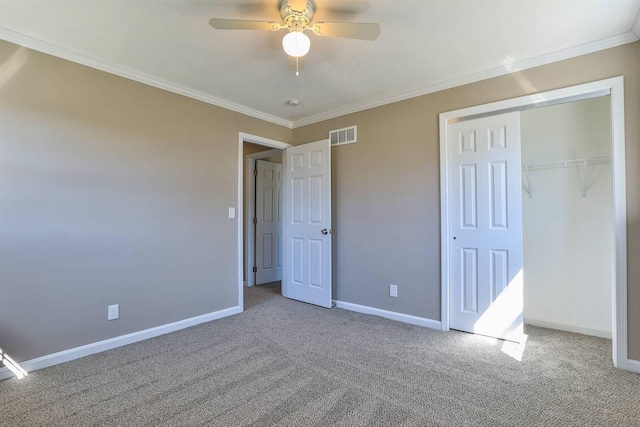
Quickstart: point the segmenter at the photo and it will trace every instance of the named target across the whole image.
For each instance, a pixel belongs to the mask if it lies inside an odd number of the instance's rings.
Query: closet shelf
[[[611,157],[605,156],[607,157],[600,157],[555,161],[543,163],[531,164],[524,164],[522,168],[524,173],[526,191],[531,199],[533,196],[531,184],[531,180],[529,172],[533,170],[570,167],[582,167],[581,184],[582,196],[585,197],[587,190],[587,176],[588,166],[600,164],[610,163]]]

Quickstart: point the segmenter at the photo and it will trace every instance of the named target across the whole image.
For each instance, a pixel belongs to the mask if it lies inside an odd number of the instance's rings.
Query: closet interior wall
[[[611,154],[610,100],[608,96],[524,111],[521,116],[522,165],[537,165],[541,168],[530,169],[528,176],[523,169],[523,239],[524,273],[524,323],[600,336],[611,337],[612,325],[613,219],[612,194],[612,169],[608,158]],[[587,167],[586,181],[583,166],[557,166],[558,161],[596,158],[601,160]]]

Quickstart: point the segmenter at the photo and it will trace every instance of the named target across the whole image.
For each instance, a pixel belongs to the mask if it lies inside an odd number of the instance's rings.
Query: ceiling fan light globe
[[[310,40],[308,36],[303,33],[299,31],[292,31],[285,35],[282,40],[283,49],[289,56],[296,57],[301,57],[307,54],[310,48]]]

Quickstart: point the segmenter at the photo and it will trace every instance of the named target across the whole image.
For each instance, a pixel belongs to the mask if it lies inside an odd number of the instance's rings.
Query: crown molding
[[[56,45],[0,26],[0,39],[37,51],[67,60],[112,74],[132,80],[154,87],[178,94],[210,104],[285,127],[291,129],[293,122],[250,108],[221,99],[190,88],[169,82],[140,72],[117,66],[75,51],[65,48]]]
[[[309,125],[323,121],[405,100],[416,97],[480,81],[501,76],[571,58],[622,45],[637,41],[638,37],[631,31],[625,33],[593,42],[554,52],[536,57],[515,62],[431,85],[411,91],[369,102],[363,103],[302,119],[293,122],[293,129]],[[634,30],[640,25],[637,18]]]
[[[367,102],[297,120],[291,121],[219,98],[136,71],[110,64],[89,56],[0,26],[0,39],[67,60],[171,92],[288,128],[293,129],[354,113],[475,82],[583,55],[637,41],[640,37],[640,12],[639,10],[632,30],[626,33],[589,43],[512,63],[438,83],[396,95]]]

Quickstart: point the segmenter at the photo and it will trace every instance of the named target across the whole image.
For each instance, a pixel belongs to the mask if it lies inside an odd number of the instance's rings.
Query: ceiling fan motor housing
[[[314,14],[314,6],[310,0],[306,0],[306,8],[303,10],[295,10],[289,6],[289,0],[283,0],[280,5],[280,14],[283,21],[290,31],[297,31],[301,32],[308,28]]]

